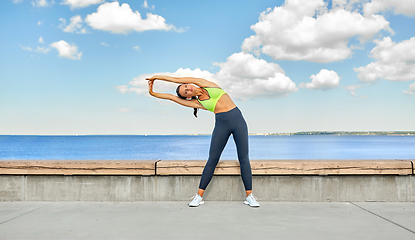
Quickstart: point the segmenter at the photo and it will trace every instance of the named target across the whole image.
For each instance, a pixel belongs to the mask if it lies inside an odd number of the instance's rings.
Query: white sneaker
[[[197,207],[202,204],[204,204],[203,198],[198,194],[197,194],[193,197],[192,197],[193,199],[191,203],[189,203],[189,207]]]
[[[256,199],[253,195],[252,193],[247,196],[249,197],[246,197],[246,201],[245,199],[244,204],[246,204],[250,206],[251,207],[259,207],[260,205],[256,200]]]

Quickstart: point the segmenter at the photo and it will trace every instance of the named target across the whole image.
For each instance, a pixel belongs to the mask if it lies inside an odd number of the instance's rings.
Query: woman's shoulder
[[[201,87],[207,91],[213,91],[217,92],[217,91],[221,92],[225,92],[223,89],[216,85],[216,86],[205,87]]]
[[[204,88],[208,88],[212,87],[216,88],[220,88],[217,84],[211,81],[204,79],[201,78],[197,79],[194,83],[200,87]]]
[[[216,84],[211,84],[213,85],[208,85],[201,88],[205,89],[213,88],[216,89],[222,89]]]

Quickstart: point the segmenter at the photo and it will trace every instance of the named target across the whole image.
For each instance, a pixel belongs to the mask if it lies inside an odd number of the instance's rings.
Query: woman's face
[[[187,98],[191,98],[192,96],[196,96],[196,91],[195,93],[196,87],[196,86],[192,84],[182,84],[179,89],[179,91],[180,95]]]

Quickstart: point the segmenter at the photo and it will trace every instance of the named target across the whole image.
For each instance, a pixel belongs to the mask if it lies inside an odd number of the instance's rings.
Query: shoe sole
[[[260,205],[255,206],[251,205],[246,201],[244,201],[244,204],[249,205],[251,207],[260,207]]]
[[[189,203],[189,207],[198,207],[199,205],[203,205],[204,203],[204,201],[201,202],[197,205],[190,205]]]

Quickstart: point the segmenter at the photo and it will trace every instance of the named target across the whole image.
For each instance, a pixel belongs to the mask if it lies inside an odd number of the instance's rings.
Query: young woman
[[[242,178],[246,192],[246,199],[244,203],[252,207],[258,207],[260,206],[252,194],[252,176],[248,153],[248,132],[246,123],[241,112],[236,106],[227,93],[216,84],[207,80],[201,78],[183,77],[179,78],[167,76],[157,75],[147,79],[149,86],[149,94],[157,98],[170,100],[187,107],[194,108],[194,114],[197,118],[197,110],[202,109],[211,111],[215,113],[215,127],[212,135],[208,160],[204,168],[200,182],[198,192],[193,199],[189,206],[196,207],[204,203],[203,198],[204,192],[212,177],[217,164],[230,135],[232,134],[237,148],[237,152],[240,165]],[[177,96],[170,94],[153,92],[154,80],[161,80],[180,84],[176,90]]]

